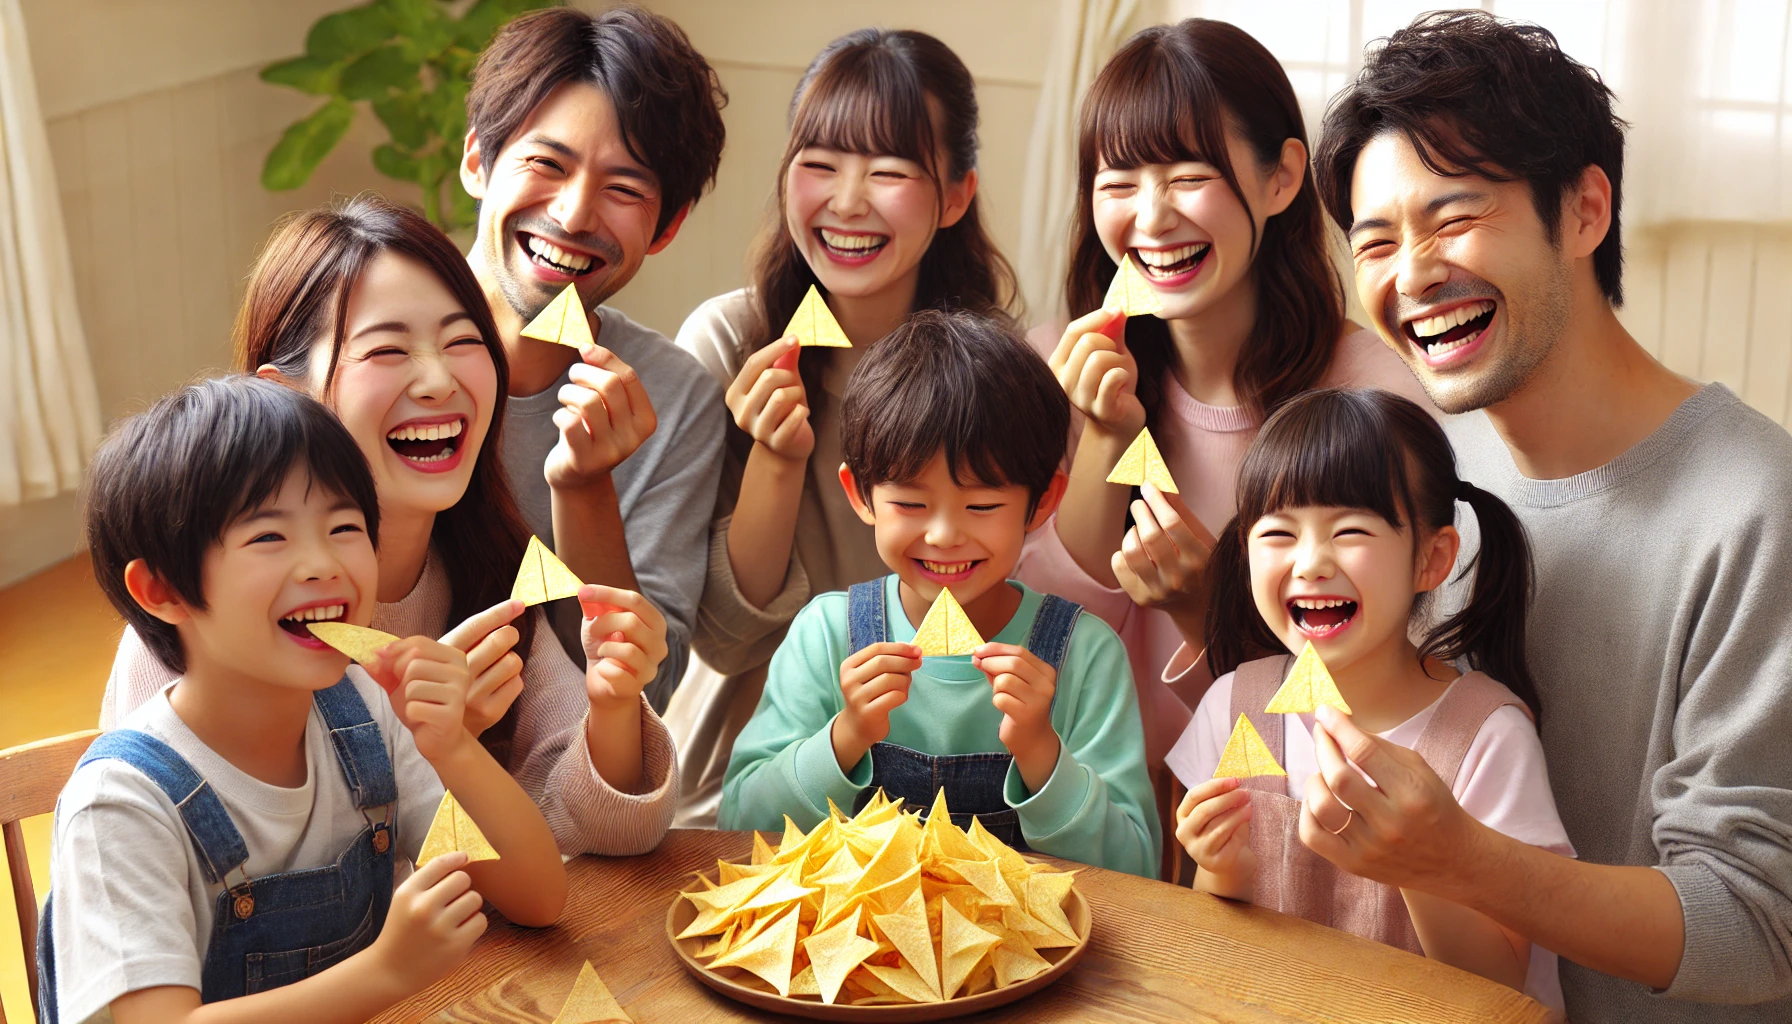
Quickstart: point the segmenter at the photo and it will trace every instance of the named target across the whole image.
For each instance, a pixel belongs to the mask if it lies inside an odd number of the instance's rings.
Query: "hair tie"
[[[1475,489],[1472,484],[1464,480],[1458,480],[1455,493],[1455,499],[1466,502],[1470,500],[1470,495]]]

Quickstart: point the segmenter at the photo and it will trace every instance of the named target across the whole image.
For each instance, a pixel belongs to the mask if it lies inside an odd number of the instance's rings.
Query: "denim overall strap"
[[[210,883],[223,884],[227,875],[248,860],[246,844],[214,790],[183,757],[158,738],[139,730],[122,729],[108,732],[97,738],[81,759],[76,768],[101,759],[122,760],[145,775],[161,789],[174,804],[198,854],[202,873]]]
[[[1082,606],[1057,596],[1048,594],[1043,596],[1032,627],[1025,642],[1025,648],[1045,662],[1056,672],[1060,670],[1077,621],[1083,610]]]
[[[853,584],[848,590],[847,615],[849,651],[856,652],[872,644],[888,641],[887,603],[884,578]]]
[[[314,694],[314,704],[327,728],[342,772],[355,798],[355,806],[363,811],[393,804],[397,798],[394,771],[380,730],[354,684],[346,676],[336,684]]]

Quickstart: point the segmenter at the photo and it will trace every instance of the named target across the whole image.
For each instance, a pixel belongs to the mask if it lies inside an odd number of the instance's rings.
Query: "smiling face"
[[[1383,337],[1410,366],[1435,404],[1445,412],[1458,413],[1498,404],[1524,387],[1567,330],[1573,306],[1572,262],[1561,246],[1552,243],[1524,181],[1495,182],[1471,175],[1448,177],[1428,169],[1404,134],[1384,133],[1365,144],[1355,165],[1351,196],[1353,223],[1348,233],[1359,297]]]
[[[1305,150],[1295,141],[1287,148],[1296,151],[1280,166],[1264,170],[1247,141],[1227,132],[1228,157],[1250,205],[1241,204],[1215,165],[1197,159],[1120,169],[1101,161],[1092,188],[1092,218],[1100,242],[1115,263],[1130,252],[1146,279],[1156,288],[1164,305],[1160,318],[1171,320],[1195,317],[1210,309],[1248,276],[1254,256],[1253,237],[1260,240],[1266,219],[1285,210],[1296,195],[1305,171]]]
[[[392,512],[435,513],[454,506],[465,493],[490,426],[497,395],[497,367],[472,318],[435,273],[414,259],[386,250],[373,259],[349,293],[345,333],[333,381],[326,382],[332,344],[330,336],[317,339],[311,348],[309,389],[331,405],[368,460],[383,509]]]
[[[207,610],[187,610],[178,624],[190,671],[234,674],[283,687],[318,691],[341,679],[348,658],[323,644],[304,627],[305,621],[344,621],[366,626],[373,614],[378,574],[377,561],[361,509],[350,499],[314,484],[303,466],[290,470],[276,495],[229,525],[203,558],[200,575]]]
[[[1248,532],[1247,549],[1253,598],[1263,620],[1290,651],[1299,652],[1310,641],[1330,668],[1342,672],[1372,652],[1385,651],[1389,644],[1409,644],[1406,632],[1416,593],[1427,588],[1429,561],[1417,559],[1411,533],[1396,529],[1374,512],[1358,509],[1313,506],[1284,509],[1260,518]]]
[[[567,82],[550,91],[496,155],[483,152],[476,136],[468,135],[461,176],[468,193],[481,201],[479,225],[471,262],[487,293],[501,296],[522,323],[531,320],[573,281],[585,307],[591,309],[621,289],[636,273],[645,257],[669,244],[681,220],[676,219],[656,238],[662,198],[657,177],[629,151],[609,96],[584,82]]]

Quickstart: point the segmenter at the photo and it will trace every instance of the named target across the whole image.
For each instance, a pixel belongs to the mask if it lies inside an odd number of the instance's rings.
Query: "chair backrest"
[[[52,812],[58,796],[81,758],[100,731],[87,730],[0,750],[0,824],[19,924],[26,976],[35,1018],[38,983],[35,952],[38,917],[37,904],[20,821],[25,818]],[[0,1024],[5,1024],[4,1008],[0,1005]]]

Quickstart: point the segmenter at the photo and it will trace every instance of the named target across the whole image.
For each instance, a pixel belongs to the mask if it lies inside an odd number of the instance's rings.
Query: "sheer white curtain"
[[[99,402],[79,316],[60,203],[18,0],[0,0],[0,505],[14,505],[75,489],[100,434]]]

